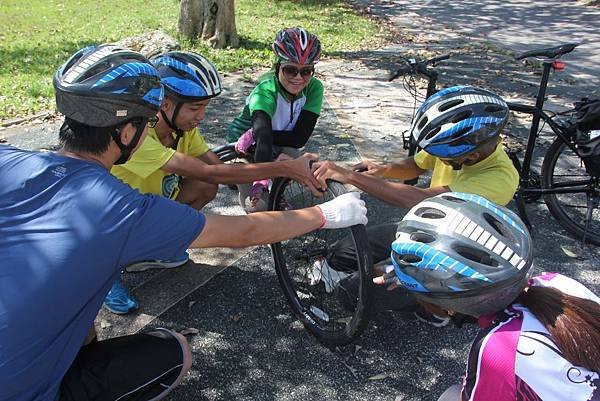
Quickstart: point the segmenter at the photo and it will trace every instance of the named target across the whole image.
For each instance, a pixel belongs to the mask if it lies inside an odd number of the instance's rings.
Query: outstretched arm
[[[243,216],[231,216],[207,215],[205,225],[201,233],[190,246],[194,248],[221,247],[243,247],[247,246],[272,243],[295,237],[320,228],[331,229],[367,223],[366,208],[357,191],[342,195],[320,205],[298,210],[286,211],[261,212]]]
[[[314,173],[319,182],[324,183],[326,179],[333,179],[341,182],[350,184],[375,197],[383,201],[392,205],[405,208],[411,207],[425,199],[449,191],[448,187],[420,188],[404,184],[387,181],[378,176],[354,171],[340,167],[328,161],[315,164],[316,169]],[[394,174],[394,178],[402,177],[400,168]],[[382,173],[389,177],[390,172]],[[413,178],[414,176],[405,178]]]
[[[353,166],[351,170],[359,172],[363,170],[366,174],[392,179],[407,180],[415,178],[423,174],[426,170],[420,168],[415,162],[414,157],[410,157],[392,164],[381,165],[370,161],[363,161]]]
[[[194,178],[213,184],[234,184],[247,183],[262,179],[278,177],[288,177],[305,185],[316,195],[320,194],[319,188],[325,188],[314,177],[310,169],[310,161],[318,158],[314,155],[306,154],[297,159],[280,162],[241,164],[224,164],[210,165],[197,158],[176,152],[162,168],[166,172]]]

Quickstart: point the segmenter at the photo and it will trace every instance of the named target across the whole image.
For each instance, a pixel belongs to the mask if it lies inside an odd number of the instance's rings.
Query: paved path
[[[572,0],[453,0],[447,1],[425,0],[420,1],[400,0],[350,0],[349,2],[364,7],[369,7],[372,13],[386,16],[397,27],[431,32],[440,40],[445,40],[450,29],[456,35],[473,40],[482,40],[516,52],[521,52],[531,48],[555,46],[560,43],[582,43],[578,49],[564,58],[571,62],[569,68],[577,79],[585,80],[590,87],[597,86],[600,81],[599,69],[600,63],[600,32],[597,25],[600,20],[600,8],[583,6]]]

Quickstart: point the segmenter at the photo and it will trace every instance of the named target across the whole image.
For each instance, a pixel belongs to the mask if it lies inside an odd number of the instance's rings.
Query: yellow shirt
[[[165,146],[161,143],[154,129],[148,127],[148,135],[138,149],[125,164],[113,166],[111,173],[142,193],[150,193],[164,196],[171,199],[175,199],[179,192],[179,184],[181,179],[180,175],[167,173],[161,169],[175,153],[175,150]],[[180,139],[177,148],[178,152],[194,157],[198,157],[206,153],[209,149],[198,129],[194,128],[193,130],[186,131]]]
[[[413,159],[418,167],[425,170],[433,170],[430,187],[448,186],[451,191],[470,193],[482,196],[495,203],[505,205],[512,199],[519,183],[519,175],[500,143],[495,151],[486,158],[473,165],[463,165],[461,170],[455,170],[450,166],[445,164],[438,158],[423,151],[418,152]]]

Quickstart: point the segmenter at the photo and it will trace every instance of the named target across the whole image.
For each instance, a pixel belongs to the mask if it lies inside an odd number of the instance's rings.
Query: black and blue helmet
[[[489,91],[469,86],[455,86],[440,91],[429,98],[421,105],[416,114],[411,129],[413,141],[426,152],[434,156],[442,158],[457,158],[472,152],[493,138],[497,137],[508,120],[508,106],[502,98]]]
[[[167,95],[182,103],[194,102],[212,98],[219,95],[222,90],[222,85],[221,78],[214,64],[204,57],[196,53],[180,51],[172,51],[156,57],[151,60],[159,72]]]
[[[526,285],[529,277],[533,259],[529,232],[518,216],[511,211],[495,204],[482,197],[471,194],[448,192],[425,200],[411,209],[398,226],[397,239],[393,242],[391,256],[397,278],[404,287],[419,298],[448,310],[453,310],[470,316],[480,316],[501,310],[513,301]]]
[[[53,82],[55,90],[57,109],[65,116],[83,124],[96,127],[106,127],[121,124],[136,118],[146,119],[155,116],[162,104],[164,92],[158,72],[144,56],[134,51],[112,45],[88,46],[80,50],[58,69],[54,76]]]

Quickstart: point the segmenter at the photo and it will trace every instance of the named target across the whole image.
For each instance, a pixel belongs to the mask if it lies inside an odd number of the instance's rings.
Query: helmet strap
[[[124,125],[112,131],[111,135],[113,139],[121,151],[121,155],[117,161],[113,164],[118,165],[123,164],[127,162],[133,150],[138,144],[147,123],[147,119],[143,119],[140,124],[136,127],[136,131],[130,143],[126,145],[122,143],[120,136],[121,131]]]
[[[451,160],[449,160],[448,163],[452,168],[453,170],[458,171],[462,169],[462,163],[460,164],[455,162]]]
[[[183,104],[182,102],[178,102],[176,105],[172,115],[172,119],[169,119],[165,112],[161,107],[160,112],[163,119],[166,123],[175,133],[175,139],[171,147],[172,149],[176,150],[180,139],[183,135],[183,130],[177,127],[175,123],[176,118]]]

